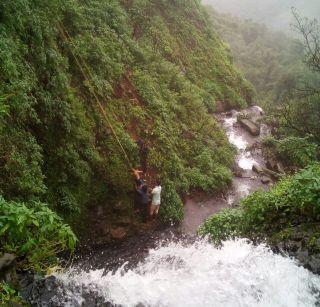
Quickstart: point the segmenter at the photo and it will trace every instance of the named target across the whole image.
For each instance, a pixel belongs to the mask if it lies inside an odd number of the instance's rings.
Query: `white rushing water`
[[[249,151],[246,151],[248,144],[248,143],[242,135],[236,133],[236,130],[234,129],[234,125],[237,121],[237,113],[234,113],[232,117],[228,118],[225,119],[224,123],[224,127],[225,127],[229,142],[234,145],[237,149],[238,153],[238,159],[237,157],[239,167],[240,167],[245,170],[251,170],[253,165],[257,163]]]
[[[242,239],[234,241],[225,242],[222,248],[218,249],[205,240],[187,245],[180,243],[170,243],[149,251],[149,256],[134,269],[128,271],[123,267],[117,270],[114,274],[110,272],[103,276],[103,270],[95,270],[88,272],[72,270],[65,274],[56,276],[69,288],[78,289],[74,292],[69,291],[68,296],[72,296],[81,304],[82,297],[81,288],[85,287],[103,297],[107,301],[125,306],[163,306],[215,306],[219,307],[250,306],[291,306],[315,306],[317,301],[317,294],[320,288],[320,277],[314,275],[307,270],[298,266],[294,260],[275,254],[263,245],[254,246]]]

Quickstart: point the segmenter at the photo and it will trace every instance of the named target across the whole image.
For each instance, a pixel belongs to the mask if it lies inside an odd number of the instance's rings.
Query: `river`
[[[273,253],[266,245],[255,246],[244,239],[224,242],[222,248],[216,248],[205,238],[197,238],[196,229],[206,218],[224,208],[236,205],[240,199],[258,188],[268,188],[252,170],[252,164],[257,163],[264,167],[264,162],[259,152],[253,149],[247,150],[259,137],[253,137],[237,124],[237,111],[219,115],[218,119],[226,131],[229,140],[237,149],[236,163],[242,169],[241,176],[235,177],[228,193],[217,197],[197,195],[185,201],[185,218],[180,226],[153,232],[137,238],[130,239],[116,247],[97,250],[85,256],[65,272],[48,277],[38,285],[39,289],[33,289],[29,301],[35,306],[180,306],[314,306],[319,306],[320,277],[305,269],[294,259]],[[255,107],[250,111],[261,112],[259,108]]]

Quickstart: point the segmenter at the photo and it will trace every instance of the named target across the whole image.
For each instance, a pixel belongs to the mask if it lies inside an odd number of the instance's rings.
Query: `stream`
[[[274,253],[265,245],[255,246],[244,239],[224,242],[222,248],[216,248],[205,238],[199,238],[196,234],[197,229],[205,219],[224,208],[235,206],[240,199],[260,188],[267,189],[268,185],[262,183],[260,177],[252,171],[253,164],[266,165],[259,150],[250,148],[260,137],[253,137],[237,123],[237,112],[234,111],[217,115],[217,119],[225,129],[229,140],[237,149],[236,163],[241,169],[241,176],[235,176],[228,192],[224,195],[211,197],[200,194],[187,198],[184,206],[185,216],[181,225],[152,231],[137,237],[127,239],[115,247],[106,247],[81,256],[65,273],[56,273],[43,279],[39,279],[27,295],[28,299],[32,306],[184,306],[320,306],[320,277],[305,269],[294,259]],[[262,109],[253,106],[250,111],[260,115]],[[262,127],[261,135],[268,134],[267,127]]]

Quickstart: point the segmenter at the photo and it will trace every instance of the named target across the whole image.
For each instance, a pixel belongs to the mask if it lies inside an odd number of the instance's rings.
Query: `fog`
[[[291,10],[291,7],[295,7],[301,15],[310,18],[315,18],[320,19],[320,0],[203,0],[202,3],[212,5],[218,12],[227,13],[244,18],[253,20],[259,22],[264,23],[275,30],[281,30],[290,34],[290,25],[293,21]]]

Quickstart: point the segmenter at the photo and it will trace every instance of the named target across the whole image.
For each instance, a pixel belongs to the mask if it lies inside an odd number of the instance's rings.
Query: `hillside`
[[[257,91],[259,103],[266,107],[280,103],[285,93],[293,88],[303,78],[309,75],[309,73],[303,62],[304,49],[303,45],[298,39],[294,39],[281,32],[276,32],[269,29],[266,25],[254,22],[250,20],[245,20],[225,14],[220,14],[208,7],[211,16],[216,30],[230,46],[230,50],[233,57],[235,66],[239,68],[244,74],[247,79],[254,85]]]
[[[0,3],[0,96],[2,100],[0,148],[0,193],[6,200],[40,200],[48,203],[56,211],[69,217],[78,213],[88,204],[103,204],[117,197],[122,197],[132,190],[132,178],[128,170],[131,166],[139,167],[141,163],[137,141],[142,139],[148,150],[147,163],[149,180],[160,177],[164,184],[164,218],[181,219],[181,203],[178,193],[196,189],[212,192],[225,188],[231,177],[229,168],[233,158],[233,152],[224,134],[209,113],[215,110],[216,103],[225,107],[243,107],[252,101],[253,89],[232,64],[230,53],[213,29],[208,17],[199,1],[127,1],[113,0],[67,1],[10,0]],[[110,123],[130,159],[130,165],[126,161],[110,127],[106,123],[98,108],[94,94],[101,101]]]

